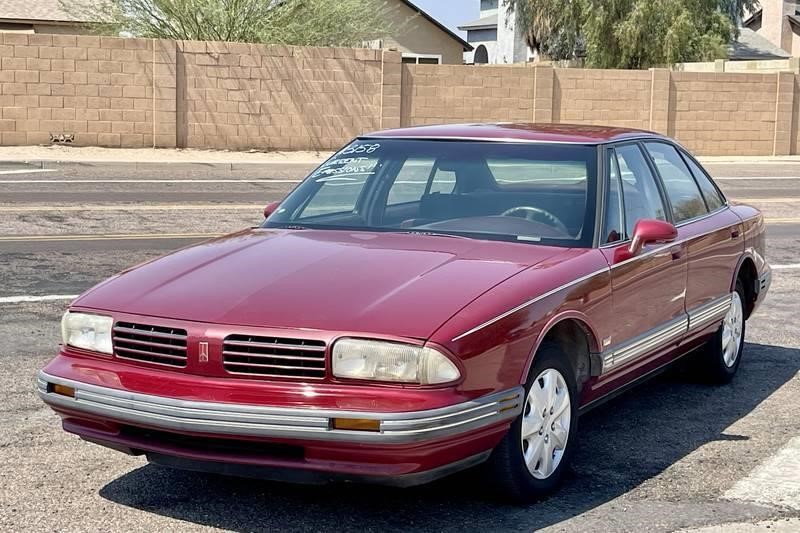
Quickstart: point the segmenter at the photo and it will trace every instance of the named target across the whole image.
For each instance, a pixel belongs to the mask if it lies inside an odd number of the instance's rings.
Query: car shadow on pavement
[[[147,465],[119,477],[102,488],[99,495],[115,503],[193,523],[237,531],[279,530],[385,531],[390,530],[534,530],[577,516],[624,494],[657,475],[704,444],[720,440],[744,439],[748,437],[724,434],[727,427],[743,417],[795,375],[800,368],[800,349],[747,343],[744,360],[736,379],[729,386],[715,387],[697,383],[679,367],[603,405],[581,418],[580,439],[573,466],[560,491],[546,502],[525,507],[502,504],[485,488],[476,472],[467,472],[423,486],[404,489],[349,484],[321,485],[296,485],[179,471]]]

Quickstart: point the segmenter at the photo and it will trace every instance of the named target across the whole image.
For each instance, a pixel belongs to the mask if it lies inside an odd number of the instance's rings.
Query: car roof
[[[642,130],[609,126],[565,124],[509,123],[471,123],[469,124],[449,124],[418,126],[373,132],[359,137],[364,139],[375,138],[407,138],[441,140],[482,140],[506,142],[537,142],[586,144],[594,145],[627,140],[646,138],[662,139],[666,138],[658,133]]]

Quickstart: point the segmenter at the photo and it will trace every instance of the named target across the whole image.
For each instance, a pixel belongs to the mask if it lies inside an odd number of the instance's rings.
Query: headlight
[[[62,318],[62,336],[64,344],[77,348],[108,354],[112,354],[112,331],[113,319],[108,316],[67,311]]]
[[[346,378],[407,383],[434,384],[450,382],[460,378],[460,373],[457,367],[449,358],[433,348],[392,342],[344,338],[336,342],[333,348],[333,372],[336,377]]]

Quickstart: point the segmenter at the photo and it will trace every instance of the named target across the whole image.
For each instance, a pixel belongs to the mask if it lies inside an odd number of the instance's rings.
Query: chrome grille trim
[[[135,334],[141,334],[146,331],[148,336],[157,338],[177,340],[186,340],[186,331],[181,329],[149,325],[133,324],[125,322],[117,322],[114,327],[114,331],[117,332]],[[159,331],[159,329],[164,330],[183,331],[183,334],[170,333]],[[138,326],[133,328],[118,325],[123,323]],[[152,330],[144,330],[140,328],[152,328]]]
[[[112,330],[113,334],[112,338],[115,356],[122,359],[131,360],[151,364],[183,368],[187,363],[187,332],[183,329],[152,325],[139,324],[127,322],[116,322]]]
[[[316,340],[231,334],[224,339],[222,356],[223,366],[228,373],[240,375],[267,377],[315,379],[321,379],[325,377],[327,369],[327,347],[325,342]]]
[[[274,343],[258,342],[254,341],[250,342],[235,340],[228,340],[235,335],[231,335],[226,339],[225,343],[230,346],[253,347],[275,349],[298,349],[298,344],[284,344]],[[326,348],[323,342],[319,346],[309,345],[302,345],[304,351],[319,351],[324,352]]]

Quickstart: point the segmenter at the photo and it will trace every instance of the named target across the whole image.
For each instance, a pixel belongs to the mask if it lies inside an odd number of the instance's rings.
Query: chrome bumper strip
[[[519,387],[481,397],[471,401],[432,410],[387,413],[298,408],[280,408],[226,403],[189,401],[137,393],[89,384],[40,373],[37,380],[38,395],[50,406],[107,418],[116,421],[171,431],[276,438],[315,439],[325,441],[368,443],[401,443],[416,442],[454,435],[515,418],[522,410],[523,388]],[[351,418],[380,420],[380,431],[336,430],[332,428],[332,418]],[[76,389],[74,398],[48,392],[49,384],[59,384]]]

